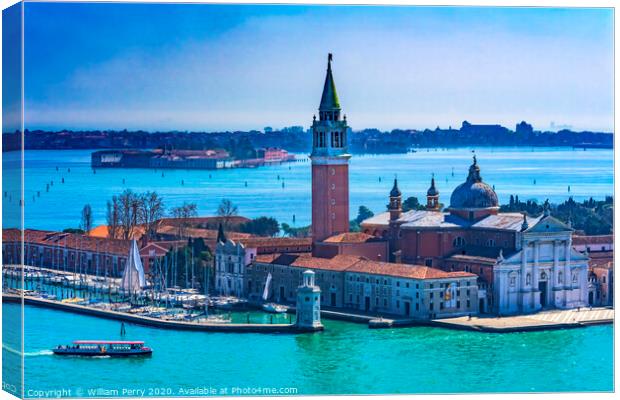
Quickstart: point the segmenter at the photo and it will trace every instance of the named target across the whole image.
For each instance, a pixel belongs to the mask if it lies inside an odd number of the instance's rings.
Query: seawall
[[[291,334],[308,332],[308,330],[299,328],[294,324],[242,324],[226,323],[218,324],[200,323],[195,323],[180,321],[169,321],[143,316],[108,310],[102,310],[76,304],[61,303],[60,301],[41,299],[27,296],[21,297],[17,295],[7,294],[3,294],[2,297],[3,302],[14,303],[21,303],[23,299],[24,304],[42,307],[98,317],[165,329],[217,332],[242,333],[284,333]]]

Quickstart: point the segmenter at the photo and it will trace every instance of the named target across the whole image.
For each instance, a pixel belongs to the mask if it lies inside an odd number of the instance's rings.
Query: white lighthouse
[[[320,297],[321,291],[319,287],[315,285],[315,273],[310,270],[303,271],[303,280],[302,285],[298,287],[297,293],[296,316],[296,322],[297,328],[301,330],[312,331],[323,330],[323,325],[321,324],[320,309]]]

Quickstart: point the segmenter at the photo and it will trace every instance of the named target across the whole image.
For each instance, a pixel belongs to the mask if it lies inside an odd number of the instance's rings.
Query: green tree
[[[365,220],[374,216],[374,213],[369,209],[365,206],[361,205],[358,210],[358,214],[355,220],[358,224],[360,224]]]
[[[262,216],[251,220],[242,224],[240,227],[241,232],[243,232],[263,236],[273,236],[277,235],[280,231],[280,227],[277,220],[275,218]]]
[[[405,212],[413,210],[425,210],[426,208],[424,205],[420,204],[417,198],[418,197],[413,196],[408,198],[403,202],[402,206],[403,212]]]

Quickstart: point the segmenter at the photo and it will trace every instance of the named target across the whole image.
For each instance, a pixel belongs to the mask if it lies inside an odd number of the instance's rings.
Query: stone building
[[[425,209],[402,212],[402,195],[396,179],[390,192],[388,210],[363,221],[361,233],[349,233],[348,175],[347,120],[340,115],[341,109],[333,79],[330,54],[319,112],[319,120],[313,120],[312,177],[312,253],[274,251],[257,255],[246,261],[243,276],[236,277],[238,283],[245,282],[244,294],[251,300],[259,301],[268,275],[272,276],[269,300],[287,303],[294,303],[296,287],[304,270],[313,270],[322,292],[320,301],[327,307],[356,309],[376,313],[387,313],[422,318],[432,318],[481,312],[503,314],[529,313],[545,308],[570,308],[587,305],[588,291],[587,257],[572,248],[572,228],[551,216],[547,202],[543,216],[533,217],[518,213],[499,213],[499,202],[494,189],[482,180],[480,167],[475,156],[465,181],[451,193],[449,206],[443,211],[439,191],[433,176],[428,192]]]
[[[385,238],[390,244],[391,259],[406,263],[433,266],[448,271],[459,271],[472,272],[479,276],[479,311],[503,314],[527,313],[550,307],[571,308],[585,305],[587,300],[587,257],[574,250],[571,241],[573,229],[551,216],[547,202],[542,216],[534,217],[516,213],[499,213],[499,202],[493,189],[482,180],[479,164],[474,156],[467,179],[453,191],[447,211],[440,211],[435,205],[439,203],[439,194],[433,178],[429,191],[426,210],[414,210],[404,213],[394,206],[400,204],[400,200],[395,200],[401,195],[396,183],[390,194],[390,205],[388,211],[372,217],[362,222],[361,226],[365,233]]]
[[[25,229],[23,233],[23,265],[89,274],[97,274],[101,276],[120,277],[128,256],[132,241],[96,237],[80,234],[30,229]],[[11,228],[2,230],[2,264],[22,264],[22,232],[17,229]]]
[[[321,303],[328,308],[354,309],[365,312],[398,315],[415,318],[437,318],[477,313],[478,290],[476,283],[477,277],[474,273],[460,272],[447,272],[431,267],[373,261],[360,256],[340,255],[330,258],[314,257],[308,254],[274,254],[270,255],[260,255],[245,269],[249,300],[259,301],[268,275],[272,276],[273,295],[268,300],[292,304],[295,300],[295,291],[303,271],[311,270],[315,272],[317,286],[321,287]]]

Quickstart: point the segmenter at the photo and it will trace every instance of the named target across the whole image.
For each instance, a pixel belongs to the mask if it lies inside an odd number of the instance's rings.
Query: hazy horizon
[[[499,124],[513,130],[516,123],[525,120],[537,130],[569,129],[613,132],[613,15],[610,9],[492,8],[465,7],[237,5],[173,4],[79,4],[25,3],[25,128],[32,130],[79,130],[212,131],[261,130],[266,126],[279,127],[298,125],[309,127],[320,100],[328,51],[334,54],[333,71],[341,103],[352,129],[412,129],[459,128],[464,119],[474,124]]]

